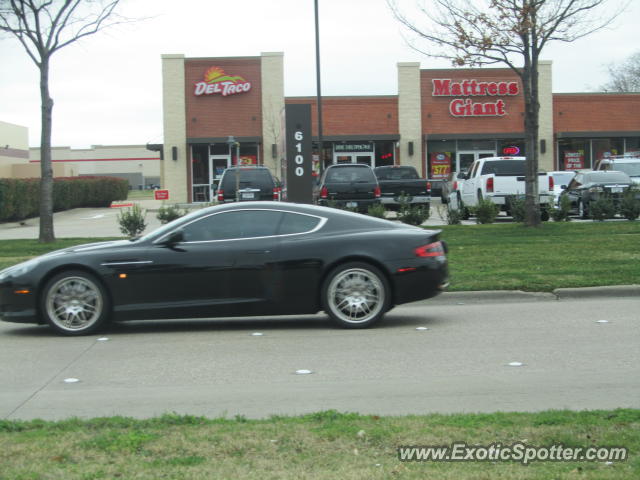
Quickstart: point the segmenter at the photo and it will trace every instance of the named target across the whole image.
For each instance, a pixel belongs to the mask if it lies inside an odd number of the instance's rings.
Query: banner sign
[[[231,76],[226,74],[222,68],[216,66],[208,69],[204,75],[204,80],[195,84],[194,96],[221,94],[219,95],[226,96],[249,92],[252,86],[251,83],[240,76]]]
[[[456,83],[450,79],[432,79],[432,97],[482,97],[505,96],[517,96],[521,92],[517,81],[481,82],[474,79],[466,79]],[[500,117],[506,115],[506,104],[504,100],[500,99],[490,102],[475,102],[470,98],[456,98],[451,101],[449,105],[450,114],[455,117],[479,117],[496,116]]]
[[[334,152],[338,153],[359,152],[373,152],[373,144],[369,142],[364,142],[362,143],[347,143],[343,144],[337,143],[334,144]]]
[[[451,152],[435,152],[431,154],[431,170],[430,179],[447,179],[451,171]]]
[[[565,170],[577,170],[585,168],[584,165],[584,150],[576,151],[570,152],[568,151],[564,153],[564,164]]]
[[[286,131],[285,135],[286,149],[286,169],[285,186],[287,190],[287,201],[312,204],[313,179],[312,174],[312,142],[311,119],[311,104],[291,104],[285,106],[285,119]]]

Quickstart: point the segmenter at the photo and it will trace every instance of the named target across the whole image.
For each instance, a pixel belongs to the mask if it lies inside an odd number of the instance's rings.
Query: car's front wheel
[[[383,273],[375,267],[366,263],[352,262],[337,267],[327,276],[322,289],[322,301],[324,310],[336,324],[344,328],[366,328],[377,322],[389,308],[391,300],[391,292],[388,281]]]
[[[66,271],[58,274],[51,278],[44,287],[41,302],[41,312],[47,323],[57,331],[66,335],[83,335],[95,332],[108,321],[110,307],[108,295],[100,282],[95,276],[83,271]]]

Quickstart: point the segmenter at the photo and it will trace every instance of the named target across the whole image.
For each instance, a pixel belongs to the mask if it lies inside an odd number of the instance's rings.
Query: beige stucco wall
[[[23,126],[0,121],[0,178],[12,178],[12,166],[15,164],[21,165],[28,164],[29,159],[28,136],[28,128]]]
[[[187,160],[188,156],[186,138],[185,78],[185,57],[181,54],[163,54],[162,58],[163,102],[164,152],[164,159],[161,163],[161,181],[163,188],[168,189],[171,202],[188,202]],[[177,147],[177,160],[173,160],[172,147]]]
[[[279,159],[281,156],[279,151],[275,160],[272,155],[272,145],[279,145],[283,133],[281,130],[281,113],[285,105],[284,96],[284,73],[283,62],[284,54],[281,52],[262,52],[261,57],[262,110],[262,121],[263,129],[262,133],[263,141],[263,164],[272,170],[276,176],[280,176]]]
[[[539,85],[539,101],[540,105],[539,118],[539,137],[540,141],[544,140],[546,144],[546,153],[539,152],[539,170],[551,171],[554,170],[554,142],[553,109],[552,76],[552,61],[539,61],[538,75]]]
[[[39,178],[41,175],[41,168],[39,163],[32,163],[30,164],[16,164],[12,165],[10,178]],[[78,176],[78,167],[75,165],[63,163],[53,164],[52,167],[54,177],[67,177]]]
[[[410,165],[415,167],[419,174],[423,173],[422,162],[422,137],[421,108],[420,75],[420,63],[416,62],[401,62],[397,64],[398,74],[398,115],[400,139],[400,163],[404,165]],[[409,142],[413,142],[413,155],[409,156]]]
[[[90,148],[84,149],[73,149],[69,147],[52,147],[52,155],[53,165],[71,165],[76,175],[132,173],[140,173],[145,177],[160,177],[160,153],[148,150],[145,145],[95,145]],[[32,163],[40,161],[40,148],[31,148],[29,152],[29,158]]]

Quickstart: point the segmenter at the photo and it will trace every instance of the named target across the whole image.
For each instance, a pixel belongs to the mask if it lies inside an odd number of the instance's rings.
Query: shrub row
[[[53,211],[59,211],[82,207],[109,207],[112,201],[126,199],[128,194],[128,182],[124,179],[109,177],[65,177],[54,179],[53,188]],[[14,221],[39,215],[40,193],[40,179],[0,179],[0,221]]]

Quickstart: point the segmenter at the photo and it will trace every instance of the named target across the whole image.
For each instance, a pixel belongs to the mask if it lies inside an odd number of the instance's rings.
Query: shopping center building
[[[322,97],[322,153],[318,150],[316,97],[284,97],[284,54],[264,53],[254,57],[187,58],[182,55],[162,55],[164,144],[161,165],[162,186],[169,189],[172,201],[211,201],[217,181],[225,168],[238,163],[266,165],[279,177],[283,174],[282,115],[285,105],[302,103],[312,105],[312,128],[314,136],[314,159],[326,166],[333,163],[356,162],[377,166],[397,164],[414,166],[423,177],[436,181],[446,177],[449,172],[466,168],[477,158],[496,155],[526,155],[524,140],[524,105],[522,84],[516,73],[509,69],[490,68],[474,69],[422,69],[419,63],[397,63],[398,94],[391,96],[358,96]],[[543,60],[539,66],[540,104],[540,168],[546,171],[589,168],[599,159],[612,155],[640,151],[640,94],[586,93],[552,93],[552,63]]]

